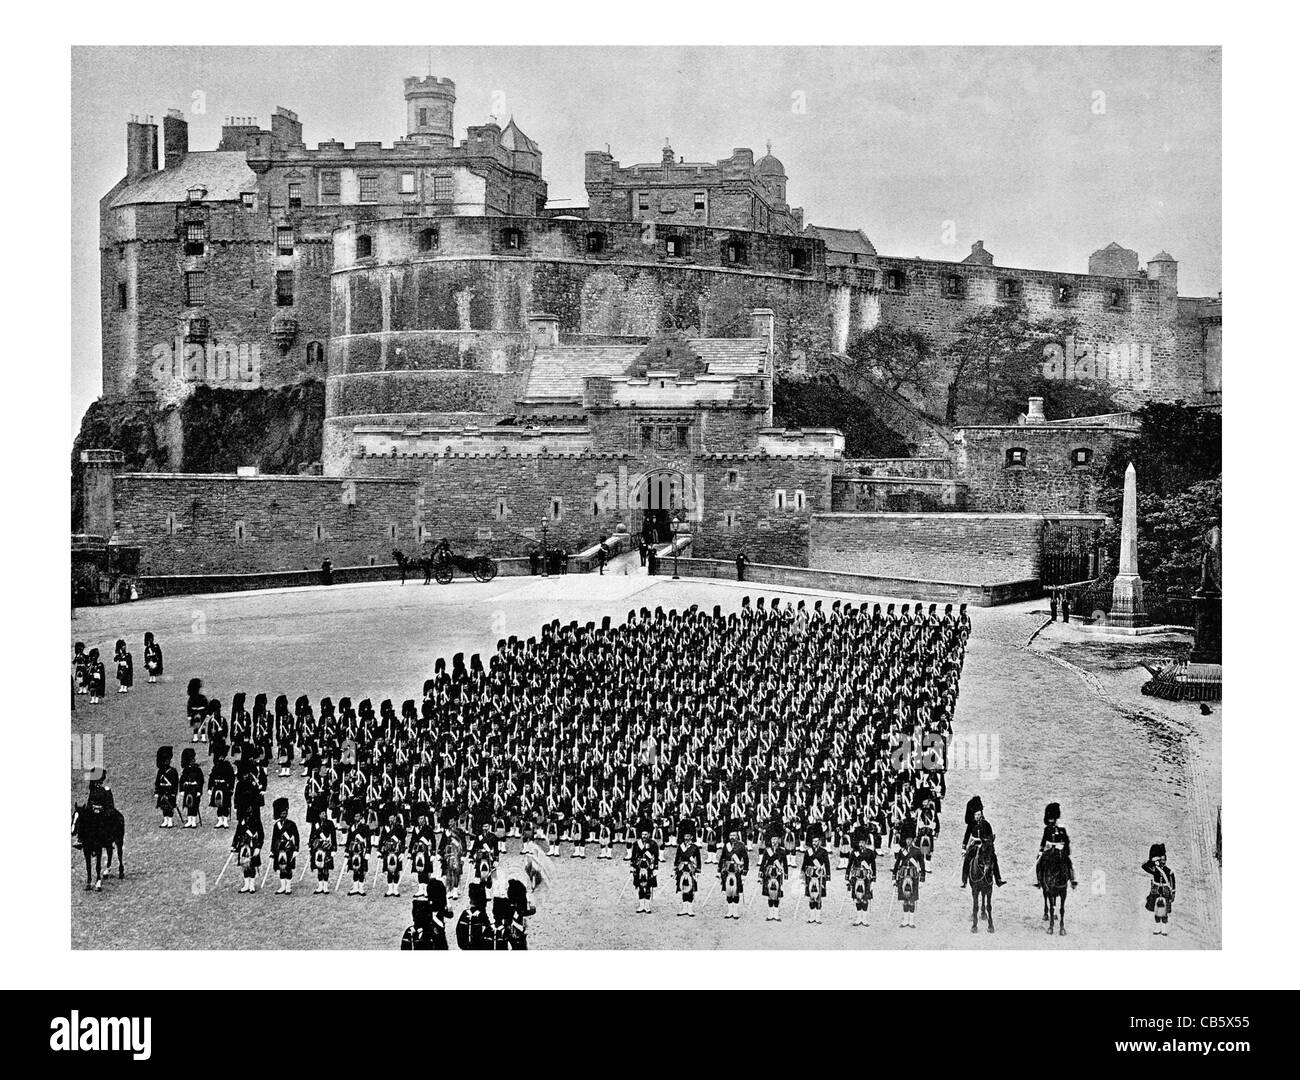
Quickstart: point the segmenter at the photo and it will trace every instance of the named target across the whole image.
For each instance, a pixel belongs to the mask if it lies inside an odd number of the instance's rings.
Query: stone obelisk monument
[[[1114,583],[1109,624],[1118,627],[1136,628],[1148,624],[1143,599],[1143,584],[1139,575],[1137,552],[1137,501],[1136,470],[1131,461],[1125,473],[1119,567]]]

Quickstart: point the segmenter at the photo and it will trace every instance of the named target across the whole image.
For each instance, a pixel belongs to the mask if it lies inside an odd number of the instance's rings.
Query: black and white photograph
[[[1224,256],[1252,227],[1225,225],[1225,166],[1244,140],[1226,120],[1224,28],[1145,21],[1131,43],[1102,44],[1096,21],[1033,36],[989,11],[987,32],[925,45],[826,22],[806,45],[712,21],[710,41],[672,44],[681,16],[642,39],[554,10],[544,34],[401,30],[435,44],[210,44],[178,24],[171,42],[61,45],[68,78],[69,247],[50,264],[67,282],[67,356],[70,430],[46,416],[49,576],[10,612],[19,626],[67,572],[71,611],[61,638],[19,630],[12,658],[40,654],[39,716],[68,765],[32,764],[53,866],[40,903],[63,914],[52,950],[140,989],[169,952],[264,987],[270,970],[318,987],[385,987],[384,971],[451,989],[467,969],[503,989],[567,969],[569,985],[704,987],[746,969],[751,987],[858,984],[956,988],[1001,969],[1006,987],[1157,984],[1187,990],[1274,985],[1286,972],[1224,974],[1245,934],[1291,953],[1286,882],[1267,883],[1289,826],[1288,561],[1284,423],[1265,418],[1291,347],[1269,333],[1255,279],[1286,276],[1289,225],[1279,223],[1232,273],[1232,360],[1224,370]],[[1225,499],[1224,381],[1229,421],[1280,441],[1235,461]],[[1220,1007],[1192,1033],[1222,1051],[1249,1052],[1249,1033]],[[532,958],[389,960],[382,953],[478,950],[566,955],[570,969]],[[102,1049],[94,1023],[59,1013],[50,1049]],[[70,691],[70,740],[52,730],[63,678]],[[1229,621],[1259,579],[1274,587]],[[62,156],[62,128],[45,120],[48,149]],[[1274,563],[1253,550],[1283,533]]]

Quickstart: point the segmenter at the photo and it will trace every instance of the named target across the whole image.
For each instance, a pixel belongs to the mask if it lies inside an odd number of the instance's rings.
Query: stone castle
[[[1158,398],[1217,403],[1221,388],[1220,301],[1178,296],[1176,260],[1162,252],[1140,268],[1137,254],[1114,243],[1092,255],[1086,275],[999,267],[980,242],[957,263],[880,256],[863,231],[810,225],[788,199],[784,164],[741,147],[717,162],[686,162],[665,145],[660,162],[623,166],[606,150],[586,154],[587,208],[548,206],[540,148],[514,121],[476,125],[454,140],[455,84],[434,77],[406,79],[407,136],[392,143],[304,143],[297,114],[279,107],[268,131],[247,118],[230,118],[216,151],[190,151],[183,114],[163,117],[163,166],[158,168],[157,126],[147,119],[128,123],[127,174],[100,202],[104,399],[175,404],[199,386],[272,389],[323,378],[326,389],[321,476],[116,475],[111,454],[87,460],[87,530],[141,548],[143,577],[298,570],[329,557],[337,566],[382,564],[391,548],[413,548],[443,534],[504,555],[533,540],[543,523],[554,541],[578,549],[617,530],[661,529],[672,516],[688,521],[694,559],[734,559],[894,578],[986,585],[1035,582],[1044,528],[1095,528],[1099,465],[1133,427],[1125,414],[1056,422],[1031,408],[1019,422],[936,433],[933,457],[847,462],[840,433],[773,427],[773,379],[814,373],[856,335],[878,325],[917,326],[942,341],[972,312],[1012,304],[1033,316],[1069,315],[1078,329],[1043,353],[1044,376],[1104,382],[1127,407]]]

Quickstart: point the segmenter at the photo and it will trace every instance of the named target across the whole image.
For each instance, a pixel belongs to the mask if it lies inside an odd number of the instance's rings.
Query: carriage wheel
[[[485,556],[475,561],[473,572],[475,579],[481,583],[487,583],[493,580],[498,572],[498,567],[495,561]]]
[[[451,583],[454,576],[454,572],[452,566],[448,563],[444,563],[434,568],[434,577],[437,583],[441,585],[445,585]]]

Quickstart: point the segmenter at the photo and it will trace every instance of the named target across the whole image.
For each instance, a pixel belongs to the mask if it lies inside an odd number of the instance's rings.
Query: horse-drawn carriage
[[[431,556],[433,564],[433,578],[440,584],[449,584],[454,578],[456,571],[470,574],[481,583],[488,583],[497,576],[499,569],[497,562],[487,555],[471,555],[455,554],[445,542],[434,549]]]

